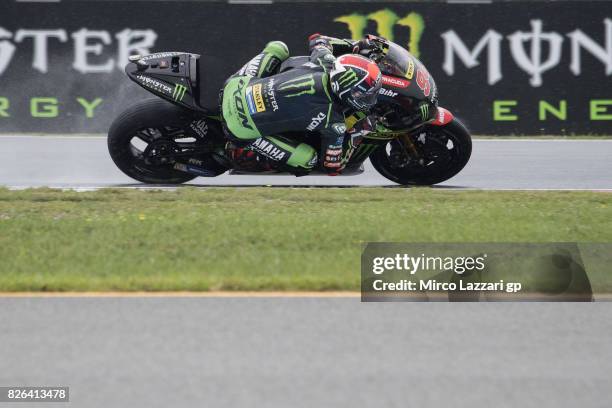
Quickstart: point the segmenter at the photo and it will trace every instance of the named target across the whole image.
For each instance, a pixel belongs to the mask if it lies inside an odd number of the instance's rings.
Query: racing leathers
[[[227,81],[222,94],[222,112],[227,134],[236,149],[250,157],[259,156],[273,167],[299,175],[307,174],[318,165],[330,174],[336,174],[344,168],[359,140],[359,132],[346,132],[345,117],[364,119],[365,114],[352,111],[341,105],[330,89],[329,72],[333,67],[335,59],[333,52],[334,40],[327,37],[318,36],[315,41],[311,35],[310,48],[311,53],[307,63],[284,72],[277,73],[279,65],[289,57],[287,46],[279,41],[269,42],[262,52],[252,59]],[[321,146],[319,155],[310,144],[296,142],[286,136],[292,132],[299,133],[317,132],[320,136]],[[343,43],[350,53],[352,43],[342,40],[336,40]],[[356,124],[354,119],[351,128]]]

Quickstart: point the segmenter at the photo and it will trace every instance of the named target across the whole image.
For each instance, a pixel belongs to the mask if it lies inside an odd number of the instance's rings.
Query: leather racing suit
[[[329,73],[334,64],[333,47],[341,47],[340,52],[351,53],[352,42],[316,35],[311,37],[308,63],[278,74],[279,65],[289,57],[288,47],[281,41],[269,42],[261,53],[254,57],[226,82],[222,95],[221,107],[227,136],[233,143],[233,154],[239,152],[245,157],[258,157],[259,162],[269,162],[269,167],[301,175],[307,174],[319,164],[328,174],[337,174],[346,164],[359,139],[354,131],[356,122],[366,117],[365,113],[352,111],[347,107],[342,105],[332,92],[329,83]],[[316,132],[320,134],[321,146],[319,155],[310,144],[300,143],[285,136],[292,132]],[[345,118],[352,117],[351,134],[347,133]]]

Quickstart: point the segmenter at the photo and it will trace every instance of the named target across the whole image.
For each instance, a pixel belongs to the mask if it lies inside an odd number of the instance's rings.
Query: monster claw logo
[[[425,103],[419,106],[421,114],[422,120],[425,121],[429,118],[429,104]]]
[[[183,98],[187,89],[184,85],[179,84],[175,84],[175,86],[172,97],[176,101],[182,101]]]
[[[359,80],[356,73],[351,69],[350,69],[345,72],[342,75],[338,80],[338,84],[341,86],[347,87],[352,85]]]
[[[378,145],[377,144],[365,143],[361,143],[357,148],[357,149],[352,155],[350,159],[356,162],[366,158]]]
[[[362,39],[367,31],[369,21],[375,22],[377,34],[391,41],[394,41],[394,30],[395,26],[405,27],[410,30],[410,37],[408,43],[408,49],[414,56],[418,58],[420,54],[419,45],[425,26],[423,17],[419,14],[413,12],[401,17],[389,9],[384,9],[364,15],[355,13],[338,17],[333,21],[346,24],[352,39],[357,40]]]
[[[283,92],[283,97],[294,97],[306,94],[310,94],[311,95],[315,93],[315,82],[314,78],[312,74],[308,74],[290,80],[283,83],[278,87],[278,90]],[[289,93],[285,93],[285,91],[290,91]]]

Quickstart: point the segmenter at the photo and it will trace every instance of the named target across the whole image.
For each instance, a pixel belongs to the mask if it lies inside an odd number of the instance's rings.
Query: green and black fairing
[[[325,134],[339,135],[350,129],[342,141],[342,149],[353,152],[341,175],[353,175],[363,171],[362,163],[367,157],[381,175],[399,184],[431,185],[444,181],[458,173],[468,161],[471,153],[470,132],[446,109],[437,109],[437,89],[434,81],[419,61],[396,44],[390,43],[387,54],[380,63],[386,82],[380,92],[377,105],[364,121],[365,113],[335,112],[324,85],[325,61],[321,59],[310,61],[308,56],[287,59],[277,71],[262,57],[252,85],[244,79],[240,90],[253,85],[261,85],[254,92],[261,96],[259,103],[251,106],[274,110],[284,109],[278,99],[301,108],[306,100],[316,97],[322,109],[310,113],[300,129],[253,139],[249,144],[255,146],[250,155],[261,152],[277,158],[282,157],[293,170],[302,165],[306,174],[315,167],[317,157],[313,149],[321,145]],[[115,164],[128,176],[146,183],[183,183],[197,176],[212,177],[237,168],[234,156],[230,156],[217,100],[218,93],[226,78],[216,78],[205,71],[211,64],[203,63],[197,54],[171,52],[131,57],[126,72],[131,80],[162,99],[148,99],[133,105],[118,116],[109,129],[108,140],[109,153]],[[355,52],[355,41],[331,39],[333,49],[338,55]],[[260,128],[274,132],[282,128],[267,121],[265,111],[253,115],[260,115]],[[273,72],[283,76],[277,85],[264,77]],[[279,50],[287,50],[280,42],[274,42]],[[313,68],[312,72],[301,72],[305,65]],[[343,117],[336,122],[335,113],[341,113]],[[248,102],[241,96],[240,100],[247,106]]]
[[[377,125],[374,132],[365,135],[363,141],[353,153],[346,169],[356,168],[375,151],[379,148],[385,148],[389,142],[435,120],[438,106],[438,94],[437,87],[433,78],[422,63],[408,51],[393,42],[389,42],[389,47],[383,59],[377,63],[383,74],[383,87],[379,93],[378,103],[371,113],[377,117]],[[348,117],[346,126],[349,127],[360,118]]]
[[[138,55],[130,57],[130,62],[125,66],[125,71],[129,78],[144,88],[170,102],[189,109],[206,113],[215,114],[200,104],[199,79],[199,61],[200,55],[196,54],[176,52],[161,52],[142,56]]]
[[[261,61],[257,62],[258,71],[255,76],[243,75],[250,68],[248,63],[226,83],[225,92],[229,92],[240,101],[237,105],[223,107],[233,134],[239,138],[255,139],[265,135],[288,135],[296,141],[309,143],[316,147],[334,143],[333,139],[342,137],[333,129],[340,129],[339,124],[345,124],[341,129],[350,128],[366,116],[362,113],[347,114],[338,110],[330,94],[328,72],[332,66],[332,59],[326,60],[327,51],[323,50],[310,56],[286,58],[280,67],[267,68],[271,61]],[[372,152],[397,137],[398,133],[417,127],[435,119],[437,107],[437,89],[433,79],[421,62],[397,44],[389,43],[388,54],[378,63],[385,78],[374,113],[378,115],[379,123],[374,132],[366,135],[362,143],[354,149],[347,166],[347,170],[358,168]],[[143,56],[133,57],[126,68],[126,72],[131,79],[149,91],[175,104],[202,113],[201,117],[219,119],[219,111],[204,108],[200,102],[199,75],[199,54],[164,52]],[[335,56],[350,52],[354,44],[351,40],[331,39]],[[275,50],[281,54],[287,50]],[[279,72],[272,76],[269,71]],[[419,74],[422,82],[416,81]],[[276,114],[281,109],[284,115]],[[232,126],[233,121],[240,126]]]
[[[394,43],[390,42],[388,53],[378,64],[383,74],[383,86],[385,90],[381,91],[379,102],[376,111],[380,116],[385,127],[393,130],[410,129],[435,119],[438,105],[438,94],[437,87],[433,78],[423,64],[407,50]]]

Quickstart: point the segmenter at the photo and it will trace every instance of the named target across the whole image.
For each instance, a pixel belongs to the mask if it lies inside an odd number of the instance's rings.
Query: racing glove
[[[336,56],[351,53],[353,48],[355,44],[355,41],[336,38],[315,33],[308,37],[309,45],[309,51],[311,52],[317,46],[323,46],[329,49]]]
[[[345,163],[343,163],[343,137],[338,137],[336,141],[332,144],[328,144],[323,154],[323,158],[322,163],[324,170],[330,175],[337,175],[344,167]]]
[[[381,37],[375,36],[368,33],[365,38],[359,41],[354,45],[353,49],[353,53],[359,54],[376,62],[382,60],[387,53],[389,49],[389,44],[387,40]]]
[[[328,143],[327,147],[323,153],[323,158],[322,163],[324,168],[328,175],[333,176],[338,175],[345,167],[353,153],[362,142],[364,137],[368,134],[374,131],[374,126],[372,121],[368,116],[350,129],[346,131],[344,135],[337,137],[333,143]]]
[[[315,47],[320,46],[322,46],[328,49],[333,52],[333,47],[330,42],[328,38],[318,33],[315,33],[308,37],[309,43],[309,52],[313,51]]]

